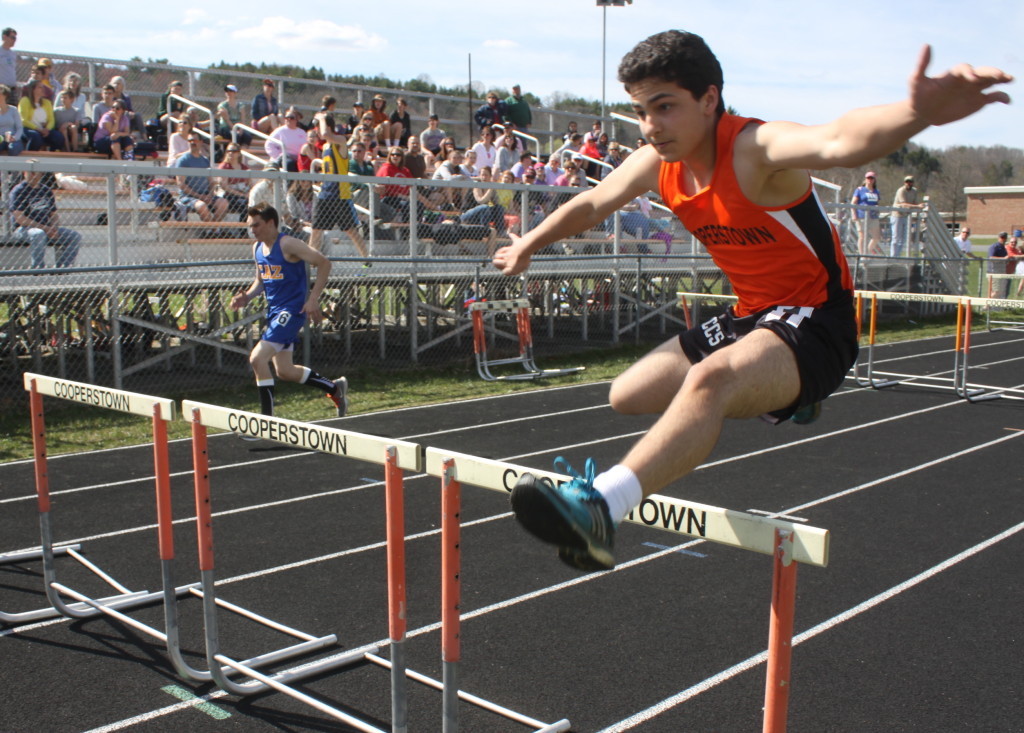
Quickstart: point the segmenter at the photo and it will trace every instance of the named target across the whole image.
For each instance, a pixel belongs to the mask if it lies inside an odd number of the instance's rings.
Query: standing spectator
[[[578,123],[574,120],[570,120],[567,124],[567,128],[565,132],[562,137],[563,142],[568,142],[572,136],[578,133]]]
[[[987,270],[989,274],[1007,274],[1010,263],[1007,247],[1008,231],[999,233],[996,241],[988,248],[987,257],[988,257]],[[989,278],[988,298],[1005,298],[1008,294],[1008,280]]]
[[[407,149],[405,157],[405,164],[415,178],[427,178],[427,162],[420,146],[419,136],[414,135],[409,135],[407,141]]]
[[[61,83],[56,77],[53,71],[53,61],[48,58],[40,58],[38,62],[37,68],[42,70],[42,81],[46,84],[49,89],[49,98],[53,101],[57,99],[63,88]]]
[[[44,269],[46,248],[50,243],[56,247],[56,267],[61,268],[69,267],[75,262],[81,241],[81,235],[71,229],[60,227],[55,199],[52,190],[42,183],[43,173],[25,170],[24,180],[13,188],[10,195],[10,209],[16,229],[13,234],[16,240],[29,243],[32,269]]]
[[[904,247],[907,243],[909,210],[922,210],[925,206],[919,203],[918,192],[914,187],[914,177],[909,175],[904,177],[904,186],[898,190],[894,198],[893,206],[896,210],[892,214],[892,227],[890,253],[891,257],[900,257]]]
[[[595,120],[592,124],[591,130],[583,135],[583,143],[585,144],[593,141],[597,141],[602,133],[602,124],[600,120]]]
[[[306,132],[298,126],[298,117],[294,107],[290,107],[284,117],[284,124],[273,131],[265,142],[264,148],[271,161],[279,165],[281,169],[296,172],[298,168],[298,160],[301,149],[306,142]]]
[[[64,146],[64,138],[56,129],[56,124],[52,103],[44,97],[45,86],[41,81],[33,80],[26,85],[25,92],[19,103],[19,111],[26,136],[29,138],[28,145],[29,150],[40,150],[44,145],[51,150],[61,150]]]
[[[213,194],[210,176],[177,176],[177,182],[182,192],[177,202],[187,211],[195,211],[204,222],[221,221],[229,206],[225,198]],[[190,147],[189,152],[176,159],[173,167],[180,168],[210,169],[210,159],[202,154],[199,136],[195,131],[189,133],[187,140]]]
[[[8,103],[11,92],[10,88],[4,84],[0,84],[0,154],[11,156],[19,155],[24,149],[23,137],[24,133],[20,112]]]
[[[512,87],[512,94],[504,100],[506,110],[505,113],[505,119],[509,122],[515,125],[516,129],[527,133],[532,122],[532,113],[529,104],[524,98],[522,94],[520,85],[517,84]]]
[[[307,318],[313,323],[320,323],[322,315],[318,302],[331,268],[330,260],[301,241],[280,232],[278,211],[272,206],[259,206],[248,210],[249,228],[255,238],[253,253],[256,265],[256,277],[247,290],[234,296],[229,305],[234,310],[242,309],[261,293],[265,295],[267,306],[267,327],[250,355],[263,415],[274,415],[274,371],[280,379],[307,385],[322,390],[334,403],[339,418],[347,412],[347,381],[344,376],[332,382],[309,368],[293,363],[294,347]],[[309,286],[307,265],[317,269],[314,285]]]
[[[967,226],[963,226],[960,230],[959,235],[954,240],[961,252],[967,257],[972,258],[977,258],[973,253],[973,246],[970,239],[970,230]]]
[[[1017,277],[1018,285],[1016,292],[1016,297],[1019,298],[1024,294],[1024,231],[1019,229],[1014,231],[1013,248],[1008,247],[1008,254],[1012,255],[1016,263],[1014,273]]]
[[[0,83],[5,85],[15,93],[17,89],[17,54],[12,50],[17,40],[17,30],[8,27],[3,29],[0,39]]]
[[[353,203],[352,184],[327,177],[321,184],[311,228],[310,246],[317,251],[322,251],[322,239],[325,232],[338,228],[345,232],[361,256],[368,257],[367,248],[359,228],[359,219]],[[321,157],[321,170],[325,176],[346,176],[350,173],[361,175],[373,175],[372,164],[368,173],[362,166],[359,173],[350,167],[349,150],[344,137],[336,132],[334,115],[324,114],[317,117],[319,132],[324,141]],[[354,145],[352,155],[362,158],[367,148],[362,145]]]
[[[476,154],[476,163],[478,168],[489,167],[493,175],[498,175],[494,168],[494,160],[498,154],[498,149],[494,144],[494,128],[490,127],[484,127],[480,132],[480,140],[473,146],[473,150]]]
[[[880,237],[880,222],[877,210],[880,200],[880,193],[876,185],[876,173],[869,170],[865,175],[864,184],[856,189],[850,203],[856,206],[854,212],[858,235],[858,250],[860,254],[881,254],[878,244]]]
[[[134,141],[130,134],[129,123],[123,101],[115,100],[110,109],[100,118],[97,128],[94,146],[97,152],[109,155],[116,160],[129,160],[134,159]]]
[[[55,108],[54,113],[56,128],[65,139],[65,151],[70,152],[77,150],[79,140],[78,127],[81,111],[74,106],[74,92],[66,89],[60,94],[60,104]]]
[[[439,128],[439,119],[437,114],[431,114],[428,118],[428,122],[427,127],[420,134],[420,142],[423,149],[428,151],[431,155],[436,157],[440,149],[441,142],[446,136],[445,131]]]
[[[224,86],[225,99],[218,103],[216,111],[216,135],[229,140],[235,140],[240,146],[248,146],[252,140],[252,135],[244,129],[235,130],[233,126],[243,122],[241,104],[237,98],[238,91],[236,85],[228,84]]]
[[[278,99],[274,96],[275,82],[270,79],[264,79],[261,93],[255,96],[251,104],[250,113],[250,127],[268,133],[281,127],[283,123],[279,110]]]
[[[396,108],[391,114],[389,118],[390,126],[390,134],[394,144],[399,145],[406,140],[412,135],[412,127],[411,118],[409,114],[407,102],[403,96],[396,99]]]
[[[502,124],[505,119],[505,115],[506,107],[504,102],[500,100],[496,92],[489,92],[486,97],[486,102],[478,108],[474,114],[474,119],[481,131],[496,124]]]
[[[227,211],[242,214],[246,213],[248,206],[248,197],[251,179],[244,177],[238,178],[222,177],[217,180],[225,199],[228,203]],[[236,143],[232,142],[227,145],[225,159],[217,166],[221,170],[247,170],[248,168],[243,159],[240,146]]]

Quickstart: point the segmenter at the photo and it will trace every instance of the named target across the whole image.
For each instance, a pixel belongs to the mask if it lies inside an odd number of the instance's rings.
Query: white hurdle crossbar
[[[534,359],[532,329],[529,312],[530,308],[528,299],[524,299],[483,301],[471,303],[469,307],[473,326],[474,354],[478,373],[485,381],[515,381],[568,375],[583,371],[586,367],[579,367],[560,369],[540,369]],[[516,357],[492,359],[488,358],[487,334],[488,330],[485,320],[485,313],[498,313],[515,314],[519,351]],[[517,364],[523,366],[524,372],[505,375],[495,375],[490,367]],[[508,336],[502,332],[492,329],[493,333]]]
[[[764,733],[781,733],[785,732],[788,704],[793,624],[795,610],[797,562],[824,568],[828,563],[830,539],[828,530],[659,495],[651,495],[627,516],[625,521],[658,528],[678,534],[773,556],[773,591],[769,629],[768,664],[766,683]],[[507,493],[511,491],[519,476],[526,473],[558,483],[568,481],[569,476],[435,448],[427,448],[425,469],[428,475]]]

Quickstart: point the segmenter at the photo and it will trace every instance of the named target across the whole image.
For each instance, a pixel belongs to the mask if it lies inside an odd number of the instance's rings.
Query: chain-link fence
[[[234,182],[262,188],[261,198],[274,203],[290,232],[309,241],[318,205],[317,186],[327,180],[350,182],[361,221],[355,231],[323,230],[318,246],[333,264],[322,302],[325,323],[305,330],[301,358],[332,374],[354,365],[387,366],[474,362],[469,302],[528,297],[538,360],[558,351],[630,341],[654,341],[680,329],[687,319],[678,304],[677,292],[728,292],[729,285],[698,244],[666,210],[620,212],[599,227],[541,251],[525,277],[504,278],[488,263],[495,248],[509,241],[507,232],[528,230],[580,189],[514,184],[327,176],[269,171],[231,171]],[[244,221],[244,206],[232,205],[215,221],[207,221],[183,201],[175,170],[141,163],[36,161],[24,156],[0,160],[3,212],[0,234],[0,399],[22,399],[20,373],[30,371],[158,394],[234,382],[249,370],[247,356],[263,327],[262,299],[241,312],[230,309],[230,298],[253,280],[252,242]],[[966,260],[947,255],[923,259],[918,248],[910,258],[849,255],[859,288],[919,292],[966,292]],[[18,222],[27,205],[49,200],[56,206],[58,228],[39,238]],[[489,313],[489,337],[497,355],[517,350],[514,316]],[[470,214],[472,189],[493,188],[506,204]],[[187,174],[220,192],[222,170],[188,169]],[[410,186],[408,194],[387,196],[387,185]],[[901,309],[939,308],[935,305],[903,303]],[[830,202],[826,207],[839,219],[843,205]],[[37,190],[37,198],[25,197],[26,188]]]

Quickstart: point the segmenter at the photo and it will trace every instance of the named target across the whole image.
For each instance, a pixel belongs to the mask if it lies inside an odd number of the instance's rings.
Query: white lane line
[[[928,580],[1000,542],[1024,530],[1024,521],[990,538],[867,600],[793,637],[794,647],[866,612],[904,592]],[[662,701],[628,718],[603,729],[598,733],[622,733],[650,720],[659,715],[765,662],[767,658],[767,649]]]

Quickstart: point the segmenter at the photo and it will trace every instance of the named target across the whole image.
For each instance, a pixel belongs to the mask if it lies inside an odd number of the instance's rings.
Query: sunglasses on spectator
[[[240,148],[229,147],[228,149],[227,147],[227,152],[232,153],[236,152],[240,152]]]
[[[285,119],[288,120],[295,120],[298,118],[295,116],[285,116]]]

